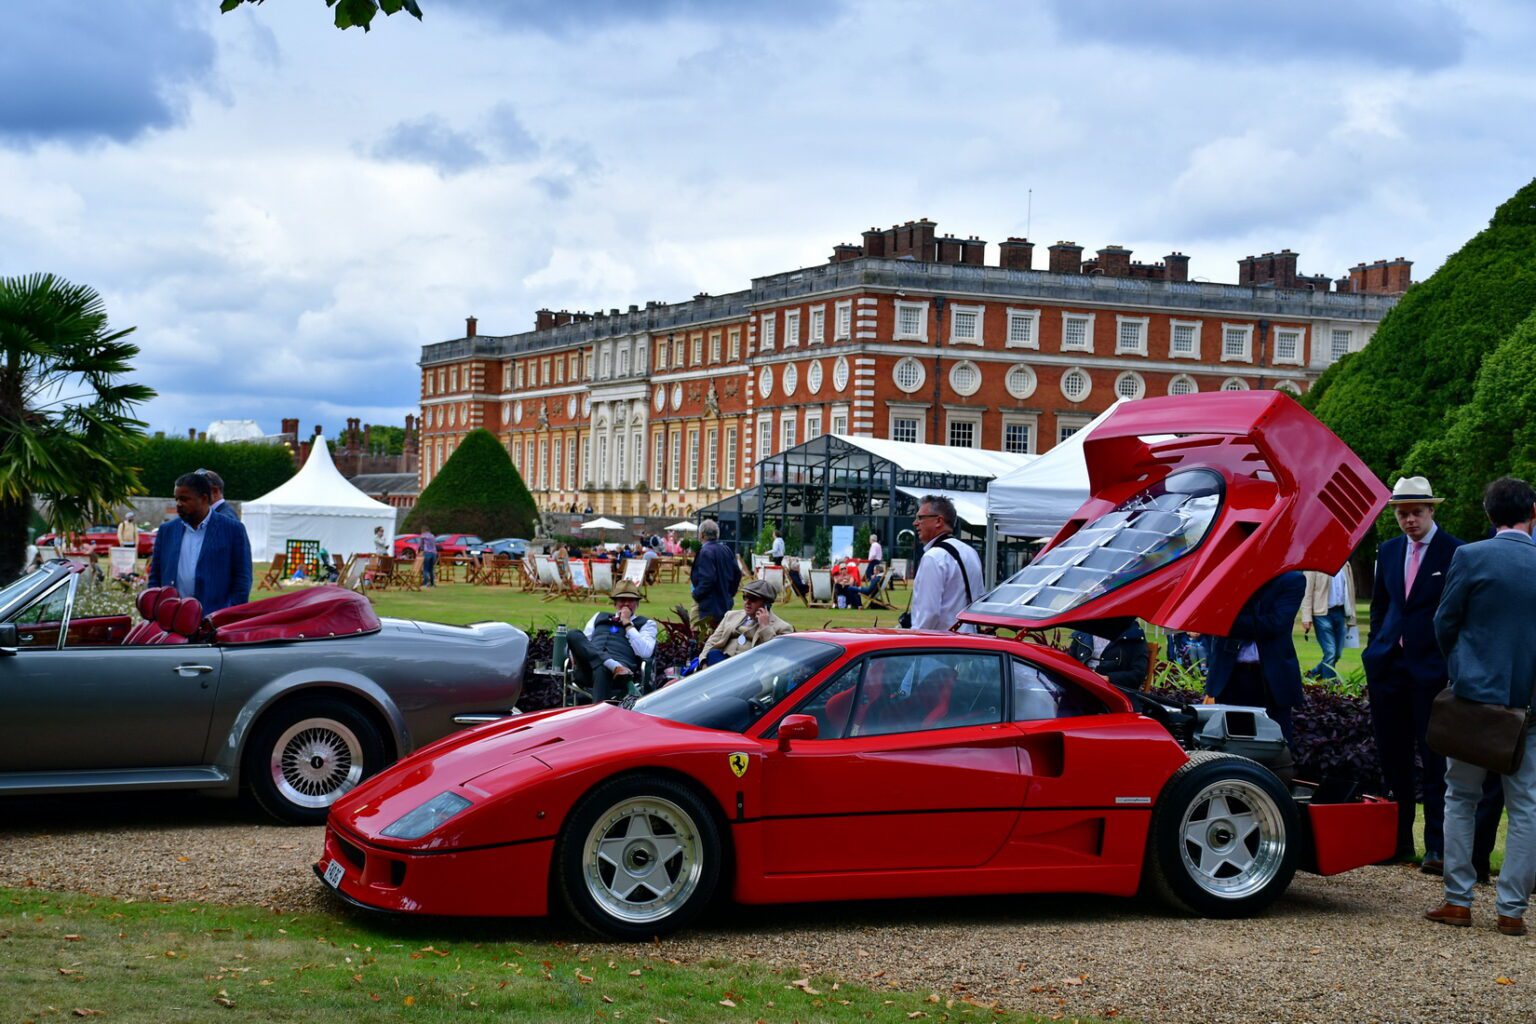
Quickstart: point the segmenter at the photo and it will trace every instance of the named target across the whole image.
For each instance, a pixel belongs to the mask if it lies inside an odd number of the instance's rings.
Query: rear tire
[[[355,707],[339,699],[318,697],[294,701],[275,710],[260,721],[250,738],[244,760],[245,781],[258,804],[268,813],[285,823],[299,825],[323,825],[333,802],[384,767],[387,756],[384,742],[372,721]]]
[[[1287,788],[1271,771],[1256,762],[1230,754],[1204,751],[1192,753],[1188,762],[1171,776],[1154,810],[1148,836],[1147,873],[1151,889],[1172,906],[1207,917],[1227,918],[1246,916],[1262,911],[1285,891],[1295,873],[1302,839],[1299,814]]]
[[[623,941],[643,941],[681,928],[696,918],[712,899],[721,874],[722,846],[714,816],[702,799],[686,786],[665,777],[640,775],[617,778],[601,784],[578,804],[560,833],[555,852],[558,891],[565,906],[579,922],[601,935]]]

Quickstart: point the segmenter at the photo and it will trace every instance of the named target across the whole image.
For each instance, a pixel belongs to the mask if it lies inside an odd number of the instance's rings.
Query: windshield
[[[742,731],[844,653],[833,644],[792,637],[780,637],[645,696],[635,703],[634,710],[656,717],[687,724],[729,731]]]
[[[1066,612],[1165,565],[1196,548],[1209,530],[1222,501],[1222,477],[1206,469],[1177,472],[1139,493],[1046,552],[971,607],[975,613],[1046,618]]]

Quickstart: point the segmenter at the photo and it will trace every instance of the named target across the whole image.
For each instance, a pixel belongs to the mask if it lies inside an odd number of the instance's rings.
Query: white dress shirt
[[[196,591],[196,571],[206,533],[207,526],[213,515],[212,508],[195,528],[182,520],[178,519],[184,530],[180,548],[176,573],[175,585],[178,593],[185,597],[192,597]]]
[[[883,550],[879,541],[872,538],[870,544],[868,557],[871,562],[883,561]]]
[[[1429,531],[1421,541],[1416,542],[1412,539],[1405,536],[1405,552],[1403,565],[1404,569],[1404,580],[1407,581],[1407,570],[1412,561],[1415,543],[1422,545],[1419,557],[1419,568],[1423,569],[1423,560],[1427,553],[1427,549],[1438,529],[1437,524],[1431,523]]]
[[[977,600],[984,595],[984,579],[979,556],[972,548],[951,534],[946,534],[926,544],[914,581],[910,609],[912,629],[949,630],[968,606],[966,585],[961,576],[962,570],[970,584],[971,600]],[[943,548],[936,546],[946,540],[959,554],[963,567]],[[974,625],[966,624],[961,632],[976,632]]]

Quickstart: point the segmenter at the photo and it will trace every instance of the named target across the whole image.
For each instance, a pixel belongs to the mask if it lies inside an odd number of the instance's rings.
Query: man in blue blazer
[[[221,476],[215,471],[206,469],[199,469],[194,472],[208,480],[212,490],[212,499],[211,512],[238,520],[237,516],[232,508],[224,499],[224,482]]]
[[[1443,862],[1444,759],[1424,742],[1432,700],[1447,684],[1447,667],[1435,638],[1434,619],[1454,552],[1464,543],[1434,524],[1435,507],[1444,500],[1434,495],[1426,477],[1403,477],[1395,483],[1390,504],[1403,535],[1385,541],[1379,548],[1370,613],[1370,638],[1362,654],[1373,727],[1383,777],[1399,808],[1397,860],[1410,860],[1414,854],[1413,829],[1417,793],[1415,755],[1422,766],[1426,851],[1421,870],[1439,875]]]
[[[194,472],[179,477],[174,485],[178,519],[163,524],[158,532],[150,563],[148,586],[174,585],[180,595],[197,598],[205,614],[248,601],[252,579],[251,551],[245,528],[237,518],[212,512],[212,489],[207,477]]]
[[[1436,638],[1446,657],[1456,696],[1482,704],[1523,709],[1531,707],[1536,668],[1536,553],[1530,534],[1536,522],[1536,490],[1523,480],[1506,477],[1487,486],[1483,508],[1497,532],[1493,538],[1459,548],[1453,557],[1434,622]],[[1497,891],[1497,929],[1505,935],[1526,935],[1524,916],[1536,876],[1536,732],[1527,733],[1522,763],[1503,780],[1509,815],[1505,860]],[[1459,926],[1470,926],[1476,868],[1474,861],[1474,818],[1488,772],[1476,765],[1452,758],[1447,762],[1444,834],[1444,904],[1425,915],[1433,921]]]
[[[1306,588],[1305,574],[1297,570],[1281,574],[1256,591],[1238,614],[1227,637],[1210,636],[1205,693],[1215,702],[1264,708],[1281,729],[1287,742],[1294,747],[1293,708],[1304,700],[1300,665],[1293,641],[1293,628]]]

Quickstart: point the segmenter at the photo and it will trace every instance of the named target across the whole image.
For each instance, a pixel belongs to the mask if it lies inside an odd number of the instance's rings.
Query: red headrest
[[[177,593],[174,587],[166,586],[157,588],[150,588],[141,592],[136,599],[137,608],[141,616],[146,620],[154,620],[159,602],[168,597],[176,597]]]
[[[156,623],[162,630],[170,631],[176,618],[177,612],[184,600],[178,597],[166,597],[159,601],[155,611]]]
[[[173,632],[190,638],[195,634],[202,621],[202,611],[200,603],[196,599],[185,598],[180,600],[174,614],[173,620],[168,628]]]

